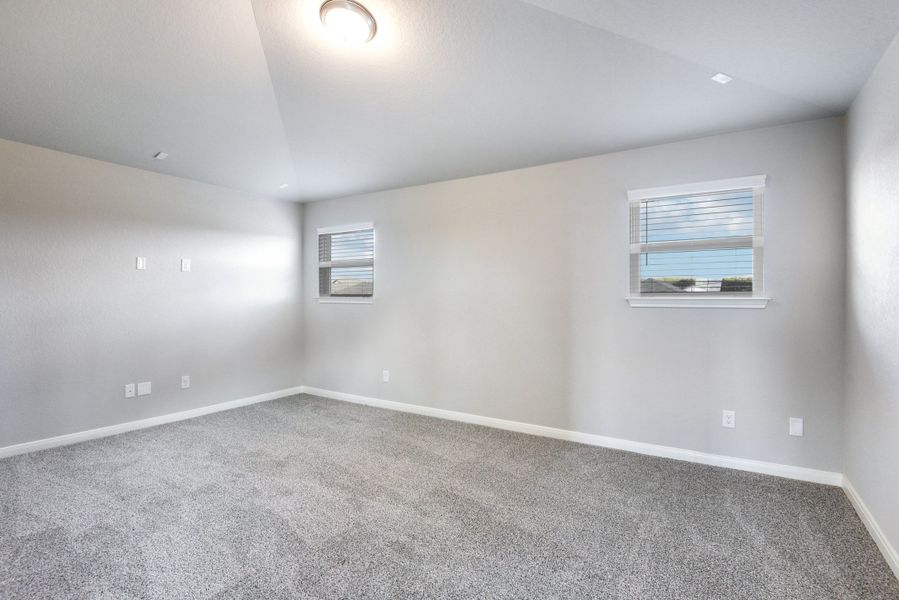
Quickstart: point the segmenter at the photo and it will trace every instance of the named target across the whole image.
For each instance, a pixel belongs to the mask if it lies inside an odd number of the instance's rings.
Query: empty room
[[[294,599],[899,600],[899,1],[883,0],[0,0],[0,599]]]

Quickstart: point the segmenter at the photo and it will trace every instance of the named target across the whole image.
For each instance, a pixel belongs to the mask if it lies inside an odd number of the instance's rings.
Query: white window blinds
[[[707,294],[746,296],[758,295],[762,292],[763,196],[765,178],[762,176],[630,192],[631,295],[670,295]]]
[[[318,234],[319,260],[319,296],[324,297],[373,297],[374,267],[374,229],[370,223],[339,228],[319,229]]]

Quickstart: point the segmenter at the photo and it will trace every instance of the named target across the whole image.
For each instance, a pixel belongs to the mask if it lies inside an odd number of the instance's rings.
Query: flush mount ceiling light
[[[349,44],[360,45],[369,41],[376,35],[377,25],[373,16],[364,6],[352,0],[328,0],[321,5],[320,16],[322,22],[328,31],[338,38]]]
[[[723,85],[727,84],[732,81],[732,77],[724,73],[719,72],[710,79],[718,83]]]
[[[287,183],[283,183],[278,186],[280,190],[281,189],[285,189],[289,186],[288,185]]]

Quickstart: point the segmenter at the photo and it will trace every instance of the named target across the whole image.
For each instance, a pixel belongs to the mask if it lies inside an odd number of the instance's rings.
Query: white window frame
[[[359,223],[321,227],[316,229],[315,245],[316,249],[316,262],[318,266],[315,272],[317,283],[321,268],[325,266],[320,261],[318,256],[319,236],[325,234],[346,233],[371,229],[374,246],[372,262],[373,273],[372,286],[372,295],[355,297],[347,296],[321,296],[318,283],[315,287],[315,299],[322,304],[373,304],[376,290],[374,274],[377,270],[377,241],[374,223],[373,222]]]
[[[642,308],[650,307],[671,308],[746,308],[761,309],[766,307],[771,298],[764,295],[763,249],[764,245],[764,198],[767,175],[752,176],[661,187],[640,189],[628,191],[630,245],[629,294],[626,299],[631,307]],[[753,290],[751,295],[701,294],[672,294],[663,296],[640,293],[640,271],[639,266],[641,253],[650,248],[657,251],[708,247],[708,240],[696,240],[677,242],[658,242],[651,244],[640,244],[639,231],[634,231],[634,223],[639,229],[640,205],[645,200],[691,195],[727,192],[738,190],[753,190],[753,236],[723,240],[721,247],[737,243],[743,248],[750,244],[753,250]]]

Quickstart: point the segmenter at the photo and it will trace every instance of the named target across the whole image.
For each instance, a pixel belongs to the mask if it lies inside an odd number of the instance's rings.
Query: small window
[[[319,265],[319,297],[372,297],[374,280],[374,230],[372,224],[356,225],[322,229],[318,229]]]
[[[686,298],[691,297],[759,297],[762,291],[763,223],[763,197],[765,177],[761,176],[630,192],[630,297]]]

